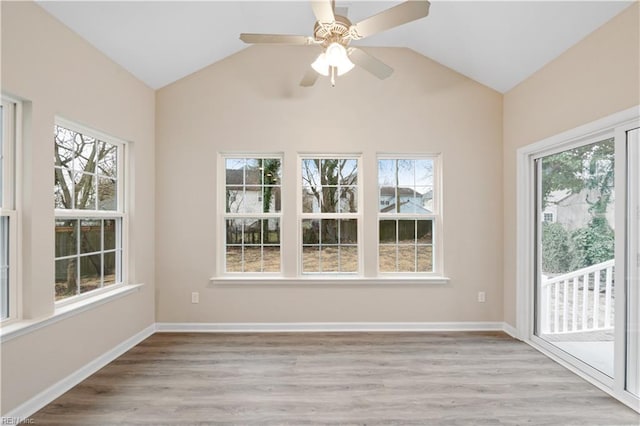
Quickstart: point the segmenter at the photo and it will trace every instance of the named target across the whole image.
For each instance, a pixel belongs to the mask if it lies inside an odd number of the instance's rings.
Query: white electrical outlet
[[[486,303],[486,295],[484,291],[480,291],[479,293],[478,291],[478,302],[484,303],[485,301]]]
[[[192,292],[191,297],[191,303],[195,304],[199,303],[199,293],[197,292]]]

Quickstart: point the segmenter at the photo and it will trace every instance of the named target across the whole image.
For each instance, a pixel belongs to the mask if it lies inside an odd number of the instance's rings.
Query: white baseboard
[[[294,323],[156,323],[156,332],[217,332],[221,333],[258,332],[382,332],[448,331],[504,331],[504,322],[498,322],[307,322],[301,323]]]
[[[502,332],[503,331],[507,334],[515,339],[519,339],[518,334],[518,332],[516,328],[505,322],[503,324]]]
[[[70,375],[56,383],[2,416],[4,418],[14,418],[26,419],[51,402],[123,354],[142,341],[153,334],[156,328],[154,323],[87,364]]]

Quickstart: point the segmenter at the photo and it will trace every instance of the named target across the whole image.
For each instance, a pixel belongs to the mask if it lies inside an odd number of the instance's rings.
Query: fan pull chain
[[[332,66],[330,66],[330,70],[331,82],[332,87],[335,87],[335,81],[336,71],[336,67]]]

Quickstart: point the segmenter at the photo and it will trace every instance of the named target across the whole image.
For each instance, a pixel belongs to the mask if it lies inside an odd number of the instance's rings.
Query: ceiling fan
[[[335,0],[319,0],[310,2],[317,21],[314,26],[313,36],[269,34],[260,34],[242,33],[239,38],[247,44],[276,44],[321,46],[323,50],[301,80],[300,85],[306,87],[313,86],[320,75],[330,77],[331,85],[335,86],[335,78],[347,72],[357,65],[381,79],[385,79],[393,73],[393,69],[384,63],[360,49],[348,45],[353,40],[358,40],[389,29],[428,16],[430,3],[426,0],[409,0],[354,24],[346,17],[335,13]]]

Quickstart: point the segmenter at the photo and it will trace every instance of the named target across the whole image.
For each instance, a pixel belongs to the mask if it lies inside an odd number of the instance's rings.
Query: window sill
[[[415,277],[403,277],[399,276],[379,277],[365,278],[367,277],[320,277],[316,276],[310,277],[297,277],[293,278],[283,277],[214,277],[210,278],[210,286],[215,287],[238,286],[295,286],[299,287],[314,286],[382,286],[415,285],[419,286],[430,285],[441,285],[449,283],[450,278],[441,276]]]
[[[81,313],[139,290],[144,284],[132,284],[118,287],[112,291],[104,293],[56,308],[51,316],[32,320],[20,320],[0,327],[0,343],[4,343],[18,337],[55,323],[64,319],[72,317]]]

